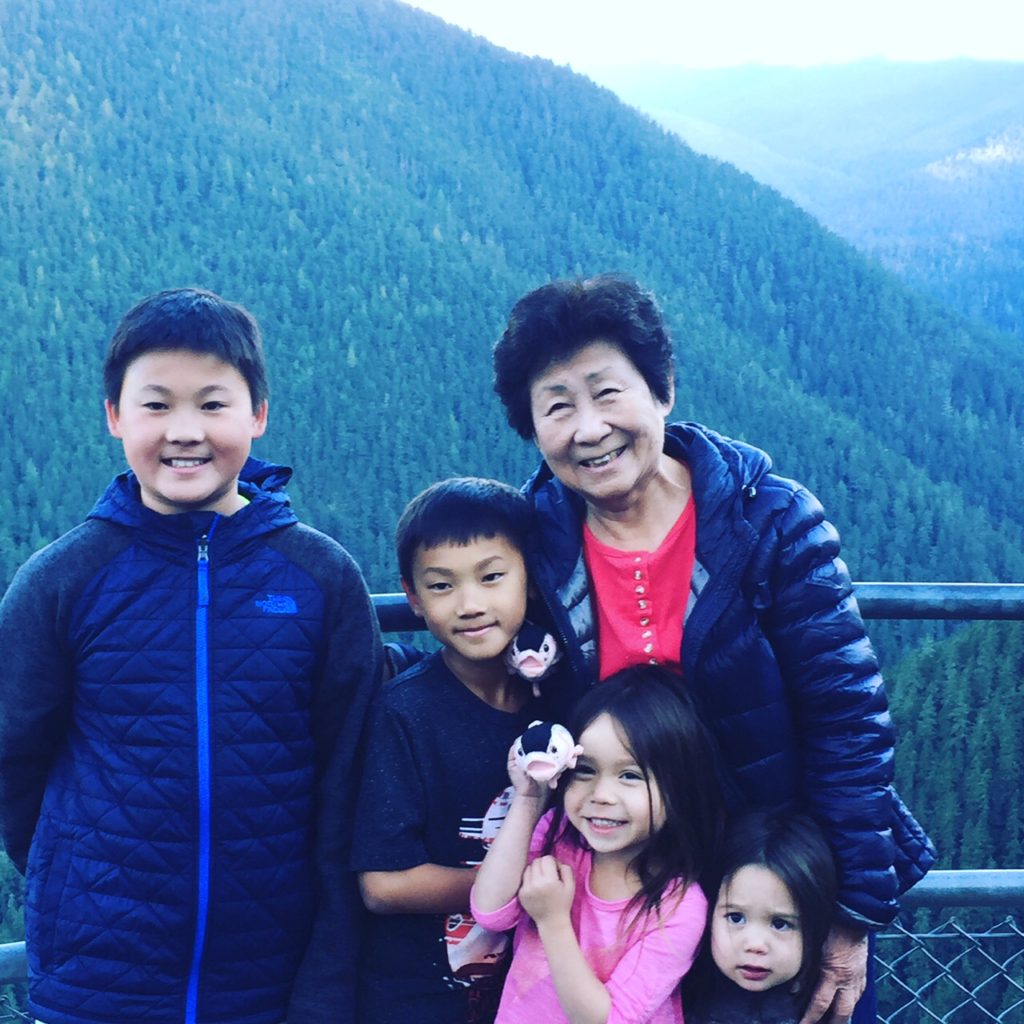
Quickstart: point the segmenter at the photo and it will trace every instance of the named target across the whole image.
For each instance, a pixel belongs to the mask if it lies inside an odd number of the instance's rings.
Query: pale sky
[[[879,55],[895,60],[935,60],[959,56],[998,60],[1024,61],[1024,2],[1020,0],[413,0],[413,4],[508,49],[546,58],[585,73],[635,63],[654,63],[703,68],[755,63],[799,66],[846,62]]]

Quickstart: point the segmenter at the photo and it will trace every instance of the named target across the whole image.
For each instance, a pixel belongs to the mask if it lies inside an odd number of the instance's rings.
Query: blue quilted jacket
[[[814,496],[794,482],[774,475],[767,454],[693,423],[668,426],[665,451],[690,467],[697,520],[697,547],[681,651],[683,672],[717,737],[725,761],[727,792],[734,803],[774,806],[807,805],[827,830],[841,869],[840,913],[848,920],[877,929],[898,913],[898,895],[921,879],[936,858],[933,846],[892,788],[894,736],[882,680],[855,601],[847,569],[839,557],[839,538]],[[537,528],[530,555],[531,571],[566,647],[577,688],[596,679],[596,640],[592,596],[582,554],[583,500],[560,484],[545,464],[525,486],[537,512]]]
[[[350,1014],[357,924],[356,897],[346,872],[358,736],[380,663],[376,623],[360,572],[339,544],[297,522],[282,488],[291,471],[249,460],[240,487],[251,503],[229,518],[207,513],[162,516],[142,506],[132,474],[115,479],[86,522],[28,560],[0,605],[0,647],[6,661],[0,696],[7,713],[0,735],[0,800],[6,849],[26,875],[26,921],[31,1011],[49,1024],[278,1024],[285,1019],[345,1021]]]

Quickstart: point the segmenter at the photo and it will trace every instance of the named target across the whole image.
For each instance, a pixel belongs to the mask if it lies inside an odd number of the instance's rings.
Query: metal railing
[[[926,583],[859,582],[854,584],[855,592],[862,615],[867,619],[965,620],[1024,620],[1024,584]],[[386,632],[410,632],[424,629],[423,621],[414,615],[403,593],[385,593],[372,596],[381,627]]]
[[[870,619],[992,620],[1024,620],[1024,584],[856,582],[853,587],[863,616]]]
[[[1018,922],[1024,919],[1024,869],[1000,870],[933,871],[903,899],[904,909],[897,921],[877,935],[875,962],[880,1021],[884,1024],[975,1024],[981,1022],[1024,1024],[1024,930]],[[941,583],[937,584],[864,582],[855,584],[857,599],[865,619],[1024,620],[1024,584]],[[402,593],[374,594],[373,601],[383,632],[414,632],[423,628],[422,620],[412,614]],[[28,972],[23,941],[0,945],[0,985],[25,981]],[[1007,911],[1006,917],[981,928],[974,923],[977,908]],[[26,1019],[10,1001],[0,1001],[0,1022]],[[964,922],[948,911],[968,907]],[[918,924],[921,916],[941,920]]]

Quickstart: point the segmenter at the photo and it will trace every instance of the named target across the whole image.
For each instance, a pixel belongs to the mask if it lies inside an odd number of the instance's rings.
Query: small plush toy
[[[540,697],[540,682],[549,675],[555,665],[562,658],[562,653],[554,637],[541,626],[526,620],[506,650],[505,663],[509,671],[518,675],[532,683],[534,696]]]
[[[516,762],[528,776],[539,782],[546,782],[552,788],[556,787],[558,777],[567,769],[574,768],[583,748],[575,742],[570,732],[562,724],[534,721],[515,743]]]

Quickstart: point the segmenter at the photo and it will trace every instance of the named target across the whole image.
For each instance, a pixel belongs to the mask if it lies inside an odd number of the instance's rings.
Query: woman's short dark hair
[[[556,280],[524,295],[512,309],[506,328],[493,350],[495,389],[504,405],[509,424],[525,440],[534,436],[530,396],[531,383],[551,365],[571,358],[577,351],[596,340],[615,344],[635,366],[658,401],[667,405],[672,400],[675,369],[673,348],[660,310],[653,296],[628,276],[604,273],[590,279]]]
[[[837,875],[833,853],[821,830],[814,820],[803,814],[761,809],[742,812],[728,825],[718,864],[718,885],[707,894],[714,903],[722,884],[727,885],[733,876],[745,866],[756,865],[766,867],[785,884],[797,908],[803,942],[803,961],[795,980],[797,991],[806,999],[813,989],[820,969],[822,948],[835,917],[835,904],[837,893]]]
[[[134,360],[150,352],[159,351],[188,350],[203,355],[212,355],[236,369],[247,382],[254,411],[268,396],[268,382],[261,335],[257,321],[248,310],[209,291],[196,288],[175,288],[152,294],[139,302],[123,316],[114,333],[108,348],[103,369],[105,393],[108,400],[117,407],[126,371]]]
[[[407,505],[396,528],[396,550],[401,578],[408,586],[413,586],[413,565],[417,551],[443,544],[465,545],[480,538],[504,537],[513,548],[524,554],[532,517],[532,507],[522,493],[511,486],[496,480],[474,477],[454,477],[437,482],[415,496]]]

